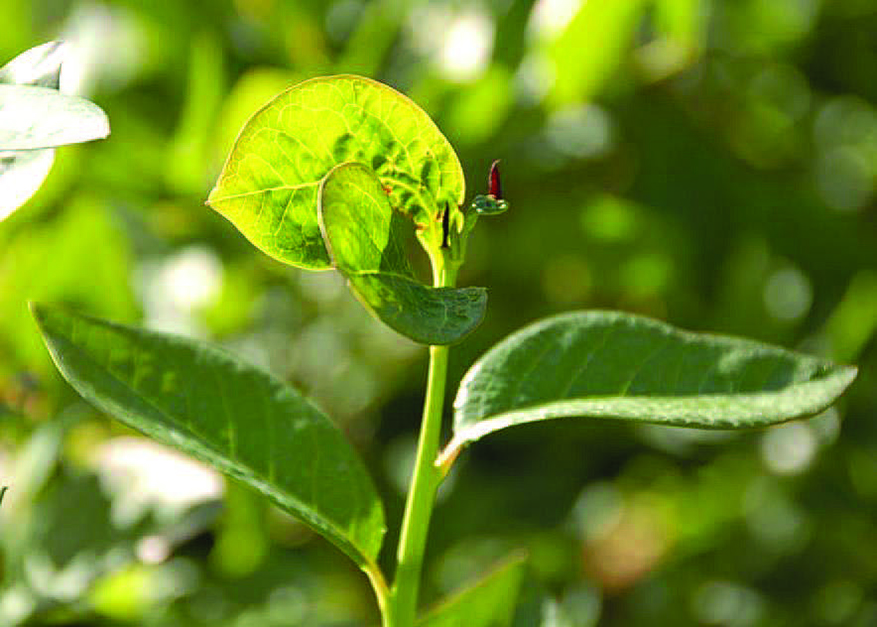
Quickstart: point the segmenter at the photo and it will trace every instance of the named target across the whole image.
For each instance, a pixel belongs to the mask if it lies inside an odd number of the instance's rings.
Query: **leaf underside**
[[[372,565],[379,552],[385,527],[382,507],[370,477],[350,444],[325,415],[287,384],[221,350],[199,342],[129,327],[35,304],[31,309],[56,365],[71,385],[86,399],[105,412],[158,441],[198,458],[261,492],[335,544],[361,566]]]
[[[0,220],[4,219],[25,202],[37,191],[48,175],[54,160],[54,151],[51,147],[37,150],[28,145],[28,150],[11,150],[15,145],[21,143],[28,132],[31,140],[54,122],[42,119],[46,112],[34,109],[30,100],[19,103],[18,99],[26,92],[4,90],[6,106],[0,101],[0,137],[5,137],[7,145],[0,138]],[[54,41],[30,49],[17,56],[0,69],[0,86],[26,86],[45,88],[38,93],[51,92],[64,99],[58,92],[62,64],[65,54],[65,47],[62,42]],[[22,108],[25,112],[21,115],[14,113]],[[56,106],[59,101],[51,100]]]
[[[677,426],[716,429],[734,429],[759,427],[817,414],[836,400],[857,375],[854,367],[834,365],[819,359],[750,340],[685,332],[649,318],[616,312],[592,311],[569,313],[546,319],[516,332],[487,352],[464,376],[455,401],[454,434],[451,451],[499,429],[540,420],[567,417],[613,418]]]
[[[367,164],[387,190],[391,206],[422,226],[437,218],[449,203],[459,206],[465,193],[462,169],[455,152],[427,114],[408,98],[384,84],[351,74],[310,79],[283,92],[255,114],[244,127],[208,199],[208,204],[232,222],[252,243],[272,257],[289,264],[308,269],[327,269],[332,266],[318,224],[317,197],[321,181],[334,166],[348,162]]]
[[[469,627],[507,627],[513,619],[518,594],[523,577],[526,558],[525,554],[518,554],[507,559],[473,584],[452,596],[430,611],[417,622],[417,627],[456,627],[462,625]]]
[[[486,310],[486,291],[482,288],[433,288],[422,284],[417,280],[400,243],[406,240],[402,230],[412,228],[407,219],[391,208],[389,199],[380,181],[366,164],[348,163],[334,168],[326,177],[321,186],[319,198],[321,229],[335,266],[347,279],[356,296],[379,319],[398,332],[420,343],[433,345],[450,344],[460,340],[479,325]]]
[[[106,137],[110,131],[107,116],[98,106],[83,98],[62,94],[54,89],[36,86],[0,84],[0,150],[36,150],[89,141]]]

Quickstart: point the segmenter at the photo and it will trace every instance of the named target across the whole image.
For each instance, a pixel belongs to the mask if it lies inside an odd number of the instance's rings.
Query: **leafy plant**
[[[0,221],[30,198],[38,189],[48,174],[54,159],[54,147],[89,141],[106,137],[110,131],[107,117],[101,109],[87,99],[60,93],[60,77],[66,49],[62,42],[54,41],[30,49],[16,57],[0,69]]]
[[[470,368],[456,394],[452,440],[439,452],[449,347],[479,326],[488,299],[484,288],[456,288],[456,276],[465,256],[467,239],[480,215],[494,215],[507,209],[494,163],[487,195],[478,197],[465,209],[462,169],[453,149],[427,115],[405,96],[377,82],[357,76],[334,76],[306,81],[282,93],[257,112],[244,127],[208,201],[260,249],[280,261],[309,270],[339,270],[358,299],[383,323],[429,348],[430,362],[417,456],[401,528],[395,572],[391,583],[377,564],[386,524],[382,504],[364,465],[333,423],[293,388],[228,353],[199,342],[145,331],[42,305],[31,308],[58,369],[83,396],[104,411],[156,439],[199,458],[261,492],[329,540],[358,564],[372,582],[386,627],[510,624],[524,561],[517,555],[472,587],[416,620],[418,592],[429,524],[437,489],[463,448],[492,432],[522,423],[568,417],[614,419],[710,429],[755,428],[814,415],[832,404],[855,378],[857,370],[744,339],[683,332],[645,317],[606,311],[573,312],[536,322],[498,343]],[[432,264],[432,285],[419,281],[405,248],[412,230]]]

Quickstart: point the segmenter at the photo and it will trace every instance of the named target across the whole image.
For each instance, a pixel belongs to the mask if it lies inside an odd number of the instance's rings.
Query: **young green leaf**
[[[464,199],[463,171],[454,150],[426,113],[405,96],[387,86],[364,77],[342,75],[310,79],[280,94],[254,115],[243,127],[207,203],[231,221],[254,245],[280,261],[308,269],[329,269],[330,260],[321,237],[317,216],[317,196],[321,180],[335,166],[349,161],[368,165],[387,189],[392,206],[411,217],[417,225],[425,226],[438,217],[448,204],[457,207]]]
[[[521,553],[507,559],[473,584],[449,598],[430,611],[417,622],[417,627],[456,627],[463,624],[469,627],[505,627],[511,624],[514,614],[518,593],[523,576],[526,556]]]
[[[268,496],[276,503],[331,541],[364,568],[374,570],[385,527],[382,507],[371,480],[354,450],[328,418],[296,391],[270,375],[221,350],[199,342],[133,328],[41,305],[32,305],[32,311],[56,365],[71,385],[93,405],[158,441],[191,454]]]
[[[336,267],[348,280],[356,296],[379,319],[398,332],[422,344],[449,344],[460,340],[480,324],[486,308],[486,290],[482,288],[436,288],[424,286],[415,277],[401,244],[405,241],[402,229],[411,228],[405,217],[394,211],[380,181],[367,166],[356,163],[347,163],[334,168],[323,181],[319,194],[320,223],[324,237]]]
[[[105,114],[98,106],[83,98],[62,94],[54,89],[33,86],[0,84],[0,150],[29,150],[49,148],[100,139],[110,135],[109,123]]]
[[[455,400],[454,437],[443,456],[447,461],[463,446],[501,428],[540,420],[565,417],[613,418],[677,426],[722,429],[759,427],[816,414],[832,404],[855,378],[857,368],[833,365],[815,358],[749,340],[681,331],[649,318],[616,312],[593,311],[568,313],[540,321],[511,335],[487,352],[465,375]]]

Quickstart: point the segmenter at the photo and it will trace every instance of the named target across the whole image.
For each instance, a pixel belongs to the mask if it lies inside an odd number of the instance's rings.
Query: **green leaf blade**
[[[477,581],[446,600],[430,611],[417,622],[417,627],[456,627],[463,624],[469,627],[506,627],[511,624],[521,583],[523,579],[526,556],[522,554],[516,554],[507,559]]]
[[[329,269],[331,262],[323,243],[317,219],[317,196],[320,182],[333,167],[346,162],[357,162],[368,165],[388,189],[392,205],[422,225],[437,217],[447,204],[460,205],[464,196],[463,171],[455,152],[427,114],[405,96],[387,86],[367,78],[348,74],[310,79],[281,93],[253,116],[243,128],[207,203],[232,222],[251,242],[267,254],[286,263],[308,269]]]
[[[856,368],[837,365],[750,340],[685,332],[649,318],[615,312],[592,311],[564,314],[538,322],[509,336],[486,353],[464,377],[455,400],[454,438],[449,452],[499,429],[540,420],[565,417],[612,418],[676,426],[719,429],[760,427],[816,414],[835,401],[856,377]]]
[[[380,320],[399,333],[421,344],[430,345],[449,345],[459,342],[478,327],[486,313],[487,289],[478,287],[456,288],[432,288],[400,275],[381,273],[361,273],[348,275],[348,280],[359,300]]]
[[[158,441],[193,455],[261,492],[336,545],[361,566],[373,568],[385,531],[382,507],[372,482],[357,455],[338,429],[319,410],[290,387],[266,373],[208,345],[177,337],[150,332],[34,304],[31,309],[56,365],[71,385],[93,405]]]
[[[425,286],[416,280],[401,243],[405,241],[403,229],[411,227],[407,219],[391,208],[389,198],[381,183],[368,166],[357,163],[347,163],[336,167],[324,179],[320,192],[320,221],[325,241],[337,268],[347,279],[356,296],[377,318],[398,332],[421,344],[440,345],[456,343],[480,324],[486,309],[486,291],[482,288],[436,288]]]

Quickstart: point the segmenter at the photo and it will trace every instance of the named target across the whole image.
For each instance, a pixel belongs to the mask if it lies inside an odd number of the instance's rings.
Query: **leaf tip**
[[[45,312],[45,306],[42,304],[32,300],[28,300],[27,305],[32,317],[41,328],[44,320]]]

